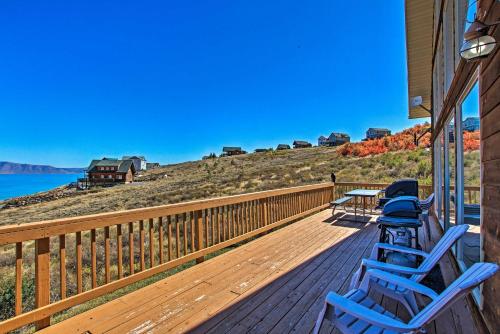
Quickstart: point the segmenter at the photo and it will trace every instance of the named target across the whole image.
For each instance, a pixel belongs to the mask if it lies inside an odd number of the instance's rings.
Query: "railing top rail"
[[[268,198],[281,195],[290,194],[332,187],[333,183],[327,182],[325,183],[294,187],[236,195],[199,200],[159,206],[104,213],[29,223],[23,224],[9,225],[0,227],[0,245],[14,243],[29,240],[33,240],[70,233],[85,231],[98,228],[153,218],[201,210],[243,202]]]
[[[391,184],[389,183],[379,183],[359,182],[336,182],[335,185],[340,186],[360,186],[358,187],[366,186],[377,187],[375,186],[385,187]],[[480,186],[464,186],[464,189],[467,190],[476,191],[480,191]],[[433,186],[429,184],[419,184],[419,187],[425,188],[429,188]],[[454,189],[454,185],[450,185],[450,189]]]
[[[342,186],[361,186],[359,187],[365,186],[369,186],[373,187],[376,186],[385,187],[389,185],[389,183],[379,183],[361,182],[335,182],[335,185]]]

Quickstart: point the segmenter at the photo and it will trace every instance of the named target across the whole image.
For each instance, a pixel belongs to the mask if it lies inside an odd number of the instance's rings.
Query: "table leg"
[[[355,221],[357,218],[357,198],[355,195],[355,201],[354,205],[355,213]]]
[[[366,197],[364,196],[362,197],[363,201],[363,217],[365,217],[366,205]]]

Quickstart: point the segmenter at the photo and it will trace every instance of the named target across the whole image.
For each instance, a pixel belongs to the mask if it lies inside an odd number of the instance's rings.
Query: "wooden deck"
[[[332,219],[330,210],[326,210],[268,234],[222,255],[70,319],[44,329],[40,333],[139,333],[162,332],[228,333],[307,333],[311,331],[327,291],[346,292],[351,275],[357,268],[362,257],[367,256],[378,237],[378,228],[373,224],[356,223]],[[466,302],[459,303],[428,328],[430,333],[480,333],[476,328]],[[326,322],[321,332],[329,333],[335,330]],[[397,306],[383,301],[393,311],[401,313]],[[336,217],[342,216],[344,212],[339,212]],[[449,271],[443,269],[443,275]],[[450,264],[444,261],[445,266]]]

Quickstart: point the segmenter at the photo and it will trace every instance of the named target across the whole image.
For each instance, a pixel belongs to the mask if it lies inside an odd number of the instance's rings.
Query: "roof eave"
[[[408,86],[408,99],[417,96],[422,96],[423,101],[422,105],[428,109],[431,109],[432,103],[432,68],[433,42],[434,4],[434,0],[405,0],[405,20],[406,40],[407,62]],[[409,119],[428,117],[432,116],[429,112],[419,106],[411,108],[409,103]]]

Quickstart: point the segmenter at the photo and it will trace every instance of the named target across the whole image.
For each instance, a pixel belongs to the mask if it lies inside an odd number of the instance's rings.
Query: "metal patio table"
[[[357,219],[357,197],[361,197],[362,198],[363,206],[363,218],[367,216],[365,215],[366,209],[366,198],[375,198],[381,191],[382,190],[364,189],[356,189],[345,193],[345,196],[348,196],[355,197],[354,210],[355,208],[355,219]]]

